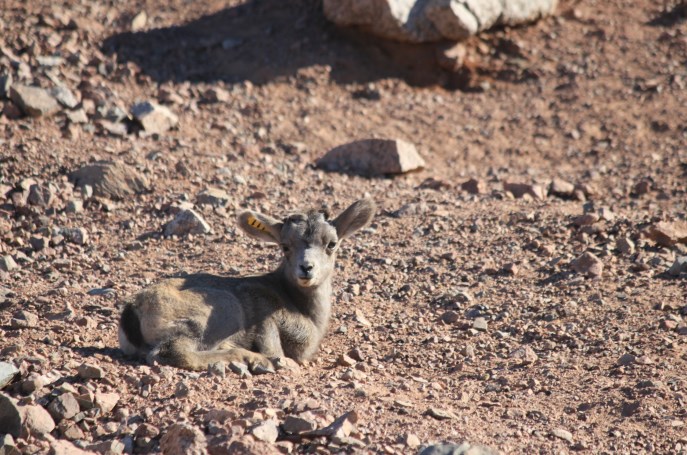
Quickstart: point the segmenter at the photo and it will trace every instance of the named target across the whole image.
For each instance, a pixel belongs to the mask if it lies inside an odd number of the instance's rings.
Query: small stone
[[[461,189],[471,194],[483,194],[486,190],[486,184],[481,180],[472,178],[461,184]]]
[[[63,440],[51,439],[50,442],[50,455],[95,455],[95,452],[89,451],[84,450],[67,441]],[[107,455],[115,455],[111,453],[107,453]],[[72,424],[72,428],[77,426],[73,425]]]
[[[11,255],[7,255],[0,257],[0,270],[7,272],[11,272],[15,270],[19,269],[19,267],[14,260]]]
[[[147,23],[147,14],[145,11],[141,11],[135,15],[131,22],[131,32],[138,32],[144,29]]]
[[[526,195],[528,195],[535,199],[541,200],[546,199],[546,192],[544,188],[540,185],[536,184],[532,184],[514,183],[504,182],[503,186],[504,190],[511,193],[514,197],[518,199],[522,198]]]
[[[64,419],[70,419],[76,415],[80,410],[79,404],[74,396],[70,393],[64,393],[53,400],[48,407],[48,411],[55,421],[58,422]]]
[[[467,53],[467,49],[463,43],[459,42],[455,43],[451,43],[446,45],[439,46],[436,53],[437,61],[440,67],[448,71],[454,72],[459,70],[463,67]]]
[[[89,240],[89,236],[88,231],[84,228],[64,228],[60,230],[60,234],[68,241],[75,244],[79,245],[83,245],[87,244]]]
[[[426,414],[438,420],[455,420],[459,418],[457,416],[453,411],[436,408],[429,408],[426,412]]]
[[[221,88],[217,87],[212,87],[204,92],[203,97],[206,102],[214,103],[221,102],[226,102],[230,100],[230,94],[225,90]]]
[[[633,355],[628,353],[625,353],[618,359],[617,364],[619,366],[628,366],[636,362],[636,357]]]
[[[32,205],[41,207],[46,208],[50,206],[55,199],[56,193],[54,186],[50,185],[35,184],[30,187],[27,202]]]
[[[125,447],[124,443],[115,439],[111,440],[108,440],[88,445],[87,449],[91,451],[96,452],[100,454],[111,455],[116,455],[124,453]]]
[[[84,109],[78,109],[76,110],[67,112],[66,116],[69,121],[74,124],[83,124],[88,123],[88,117]]]
[[[287,416],[282,425],[282,427],[287,433],[294,434],[299,434],[317,430],[317,425],[315,417],[311,412],[307,411],[296,416],[292,415]]]
[[[175,387],[174,396],[177,398],[182,398],[186,397],[190,395],[191,391],[188,385],[183,381],[178,381]]]
[[[83,212],[83,201],[77,199],[73,199],[68,201],[65,207],[65,212],[68,213],[79,213]]]
[[[457,322],[461,319],[461,315],[457,312],[455,311],[449,310],[445,312],[441,316],[440,320],[447,324],[453,324]]]
[[[29,238],[29,243],[35,252],[36,251],[40,251],[47,247],[49,242],[48,239],[45,238],[39,235],[34,235]]]
[[[634,242],[626,237],[621,237],[616,240],[616,245],[615,243],[616,248],[621,254],[626,255],[630,255],[634,254],[635,250]]]
[[[15,400],[7,395],[0,393],[0,428],[2,428],[2,433],[9,434],[15,438],[20,437],[22,425],[22,415],[20,409]]]
[[[584,274],[590,277],[601,277],[603,270],[603,262],[590,252],[586,252],[571,262],[571,268],[578,273]]]
[[[674,262],[668,270],[667,273],[672,276],[678,276],[683,273],[687,273],[687,256],[681,256],[676,258]]]
[[[354,313],[354,320],[359,324],[366,327],[371,327],[372,325],[368,319],[367,321],[367,319],[362,311],[358,309],[356,309]]]
[[[47,379],[43,376],[39,374],[35,373],[31,373],[25,380],[21,382],[21,389],[23,393],[28,394],[32,393],[40,389],[47,384]]]
[[[273,420],[267,420],[262,422],[250,429],[250,433],[257,439],[265,442],[272,443],[276,442],[279,433],[277,425]]]
[[[573,196],[575,191],[575,185],[562,179],[558,178],[554,178],[551,183],[549,189],[549,193],[562,198],[569,198]]]
[[[488,330],[488,324],[486,319],[482,317],[477,317],[473,322],[473,329],[485,332]]]
[[[520,268],[518,264],[514,263],[508,263],[503,266],[503,272],[509,275],[516,276],[520,272]]]
[[[677,221],[673,222],[660,222],[650,227],[646,233],[647,237],[661,246],[666,247],[671,247],[679,243],[687,243],[687,222],[683,221]]]
[[[14,380],[19,375],[19,371],[15,365],[11,363],[5,362],[0,362],[0,389],[4,388]]]
[[[146,101],[134,105],[131,110],[133,116],[142,126],[145,131],[152,134],[161,134],[175,127],[179,121],[178,117],[168,108],[151,101]]]
[[[57,86],[49,90],[50,95],[60,104],[65,107],[71,109],[75,108],[79,102],[71,90],[64,86]]]
[[[84,363],[82,363],[78,368],[78,374],[80,378],[87,379],[101,379],[105,377],[105,372],[100,366]]]
[[[13,82],[12,74],[8,70],[0,71],[0,99],[7,98],[9,96],[10,88]]]
[[[92,191],[92,195],[104,198],[118,200],[127,198],[134,195],[148,191],[148,180],[133,168],[121,162],[105,161],[99,161],[88,165],[84,166],[70,175],[70,180],[84,192]],[[83,199],[89,199],[89,195],[85,194]]]
[[[56,100],[47,90],[37,87],[15,84],[10,87],[10,97],[15,104],[27,115],[32,117],[49,116],[57,112],[60,108]]]
[[[650,180],[646,179],[642,179],[634,185],[632,190],[632,194],[636,196],[641,196],[647,194],[651,191],[652,184]]]
[[[375,176],[389,174],[400,174],[424,168],[425,163],[418,153],[414,145],[401,140],[371,139],[365,139],[338,146],[332,149],[317,161],[317,166],[327,171],[346,172],[368,176]]]
[[[36,436],[41,436],[53,431],[55,427],[55,423],[49,413],[42,407],[38,405],[19,406],[20,412],[22,416],[22,434],[25,436],[29,435]]]
[[[536,362],[539,358],[538,356],[530,346],[525,345],[517,348],[510,353],[510,358],[518,360],[524,365],[528,365]]]
[[[553,436],[566,441],[571,444],[573,443],[573,438],[572,433],[564,429],[560,428],[556,428],[551,431],[551,433]]]
[[[484,446],[474,445],[465,442],[459,445],[455,444],[439,444],[426,447],[419,455],[497,455],[501,452],[497,451]]]
[[[176,217],[165,226],[164,231],[164,236],[170,236],[174,235],[178,236],[182,236],[190,234],[202,234],[209,233],[211,229],[207,222],[196,212],[191,209],[187,209],[178,213]]]
[[[418,448],[421,444],[421,442],[418,436],[413,433],[407,433],[403,438],[403,443],[408,447],[412,449],[414,449]]]
[[[639,410],[641,405],[640,401],[636,401],[634,402],[623,402],[622,406],[621,407],[621,415],[624,417],[630,417],[637,413]]]
[[[95,392],[95,401],[96,407],[100,409],[103,416],[104,415],[109,414],[115,407],[118,403],[120,399],[120,394],[112,392],[114,393]]]
[[[197,200],[198,204],[206,204],[221,207],[226,206],[230,201],[230,196],[224,191],[219,189],[213,188],[209,188],[202,191],[197,195]]]
[[[206,438],[202,431],[195,427],[184,423],[179,423],[170,426],[160,440],[160,450],[166,455],[206,454]]]
[[[31,328],[39,326],[39,317],[35,314],[31,312],[24,310],[20,310],[14,314],[10,322],[10,326],[17,329],[22,328]]]
[[[588,213],[574,217],[572,221],[574,225],[579,227],[593,225],[599,221],[599,216],[594,213]]]
[[[341,354],[337,359],[337,365],[346,367],[350,367],[354,366],[357,362],[346,354]]]
[[[208,367],[208,373],[214,376],[217,376],[222,378],[226,377],[226,363],[222,361],[221,361],[210,364]]]

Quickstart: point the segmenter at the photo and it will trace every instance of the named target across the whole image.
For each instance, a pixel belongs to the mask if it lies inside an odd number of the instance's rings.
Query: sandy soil
[[[116,408],[107,412],[81,404],[81,414],[63,420],[48,436],[36,434],[16,440],[23,453],[47,453],[61,439],[101,452],[160,452],[160,440],[176,422],[198,429],[191,440],[214,453],[244,453],[418,452],[421,446],[441,441],[477,443],[505,453],[687,453],[687,312],[685,277],[665,273],[687,248],[677,240],[661,245],[648,233],[656,223],[684,221],[686,215],[687,127],[687,21],[683,7],[646,1],[562,1],[556,16],[527,27],[492,31],[468,42],[468,69],[453,75],[436,66],[436,45],[407,46],[385,42],[328,24],[315,0],[75,2],[7,0],[0,14],[0,67],[9,68],[16,82],[50,87],[59,79],[86,103],[87,123],[67,121],[64,110],[48,118],[13,118],[17,107],[3,98],[0,143],[0,254],[13,256],[17,269],[0,273],[0,360],[19,366],[22,375],[2,391],[25,404],[47,407],[60,394],[118,393]],[[279,262],[279,249],[255,243],[237,230],[234,216],[246,207],[279,216],[300,208],[327,206],[335,213],[366,194],[380,206],[372,226],[349,241],[337,261],[334,315],[317,359],[297,371],[249,377],[188,372],[123,357],[116,344],[119,305],[124,297],[165,276],[200,271],[236,275],[272,270]],[[312,163],[333,146],[367,137],[403,139],[414,143],[428,164],[424,170],[397,177],[369,178],[317,170]],[[87,199],[75,214],[64,209],[82,195],[67,179],[71,172],[94,160],[120,160],[150,180],[150,191],[118,200]],[[180,117],[177,129],[150,136],[128,121],[129,133],[108,133],[103,113],[118,106],[125,114],[135,102],[147,99],[163,102]],[[255,427],[305,412],[319,429],[352,410],[358,419],[347,438],[303,437],[279,433],[279,443],[256,442]],[[231,197],[225,208],[194,204],[213,229],[210,234],[164,239],[162,229],[180,206],[208,187],[224,189]],[[576,197],[514,198],[503,183],[549,184],[555,177],[579,186]],[[46,205],[13,203],[11,192],[27,177],[53,187],[54,199]],[[592,252],[604,265],[600,278],[573,271],[570,263],[584,252]],[[54,237],[63,228],[84,228],[89,236],[84,244]],[[77,372],[83,363],[102,367],[101,379],[85,379]],[[470,178],[479,179],[485,191],[473,195],[460,188]],[[132,17],[146,10],[148,21],[141,31],[131,32]],[[38,56],[64,56],[58,67],[40,65]],[[342,366],[339,357],[355,350],[355,366]],[[430,408],[454,413],[443,421],[428,414]],[[584,223],[576,217],[585,213],[600,215]],[[618,240],[633,242],[631,251],[620,248]],[[42,250],[34,245],[37,235],[47,241]],[[22,311],[39,318],[23,324]]]

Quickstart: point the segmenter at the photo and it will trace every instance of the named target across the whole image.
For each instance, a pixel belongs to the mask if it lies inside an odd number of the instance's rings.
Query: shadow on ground
[[[110,36],[103,44],[104,53],[116,54],[119,63],[134,62],[148,75],[158,82],[201,82],[223,81],[230,83],[249,81],[255,84],[264,84],[280,78],[294,76],[302,69],[316,65],[328,65],[331,69],[331,79],[339,84],[364,83],[390,77],[403,79],[412,85],[423,86],[439,84],[444,85],[446,76],[435,63],[434,45],[409,45],[386,41],[355,31],[339,29],[327,21],[322,12],[321,0],[253,0],[239,6],[228,8],[183,25],[135,33],[129,32]]]

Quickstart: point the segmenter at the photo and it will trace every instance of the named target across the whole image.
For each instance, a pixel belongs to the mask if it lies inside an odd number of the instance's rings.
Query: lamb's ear
[[[355,232],[368,224],[373,219],[376,209],[376,204],[369,198],[356,201],[334,220],[332,221],[332,225],[336,228],[337,234],[340,240],[347,238]]]
[[[245,211],[238,216],[238,223],[240,228],[251,237],[265,242],[280,243],[280,235],[283,224],[281,222],[263,214],[251,211]]]

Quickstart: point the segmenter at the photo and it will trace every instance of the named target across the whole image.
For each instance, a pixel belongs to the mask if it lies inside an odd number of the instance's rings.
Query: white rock
[[[336,147],[330,151],[317,161],[317,166],[329,171],[350,172],[369,176],[373,175],[396,174],[404,173],[423,168],[425,163],[413,144],[400,140],[370,139],[356,141]]]
[[[49,91],[38,87],[19,85],[15,84],[10,87],[10,97],[15,104],[27,115],[34,117],[49,116],[57,112],[60,108],[55,98],[51,95]]]
[[[14,364],[6,362],[0,362],[0,389],[4,388],[7,385],[12,382],[17,375],[18,375],[19,371]]]
[[[84,166],[71,174],[70,179],[76,186],[81,188],[86,191],[90,188],[95,196],[113,199],[123,199],[129,196],[147,191],[148,185],[148,180],[135,169],[121,162],[107,161],[99,161]]]
[[[131,110],[132,114],[141,125],[146,132],[160,134],[165,132],[174,127],[178,124],[178,117],[168,108],[151,101],[147,101],[135,104]]]
[[[558,0],[324,0],[323,5],[324,14],[331,21],[341,26],[359,26],[372,33],[385,38],[409,42],[430,42],[444,39],[453,40],[463,40],[469,36],[497,25],[514,25],[530,22],[553,13],[557,5]]]
[[[183,236],[189,234],[203,234],[211,232],[211,228],[207,222],[198,213],[191,209],[187,209],[178,213],[176,217],[165,226],[164,231],[164,236],[173,236],[171,235]]]

